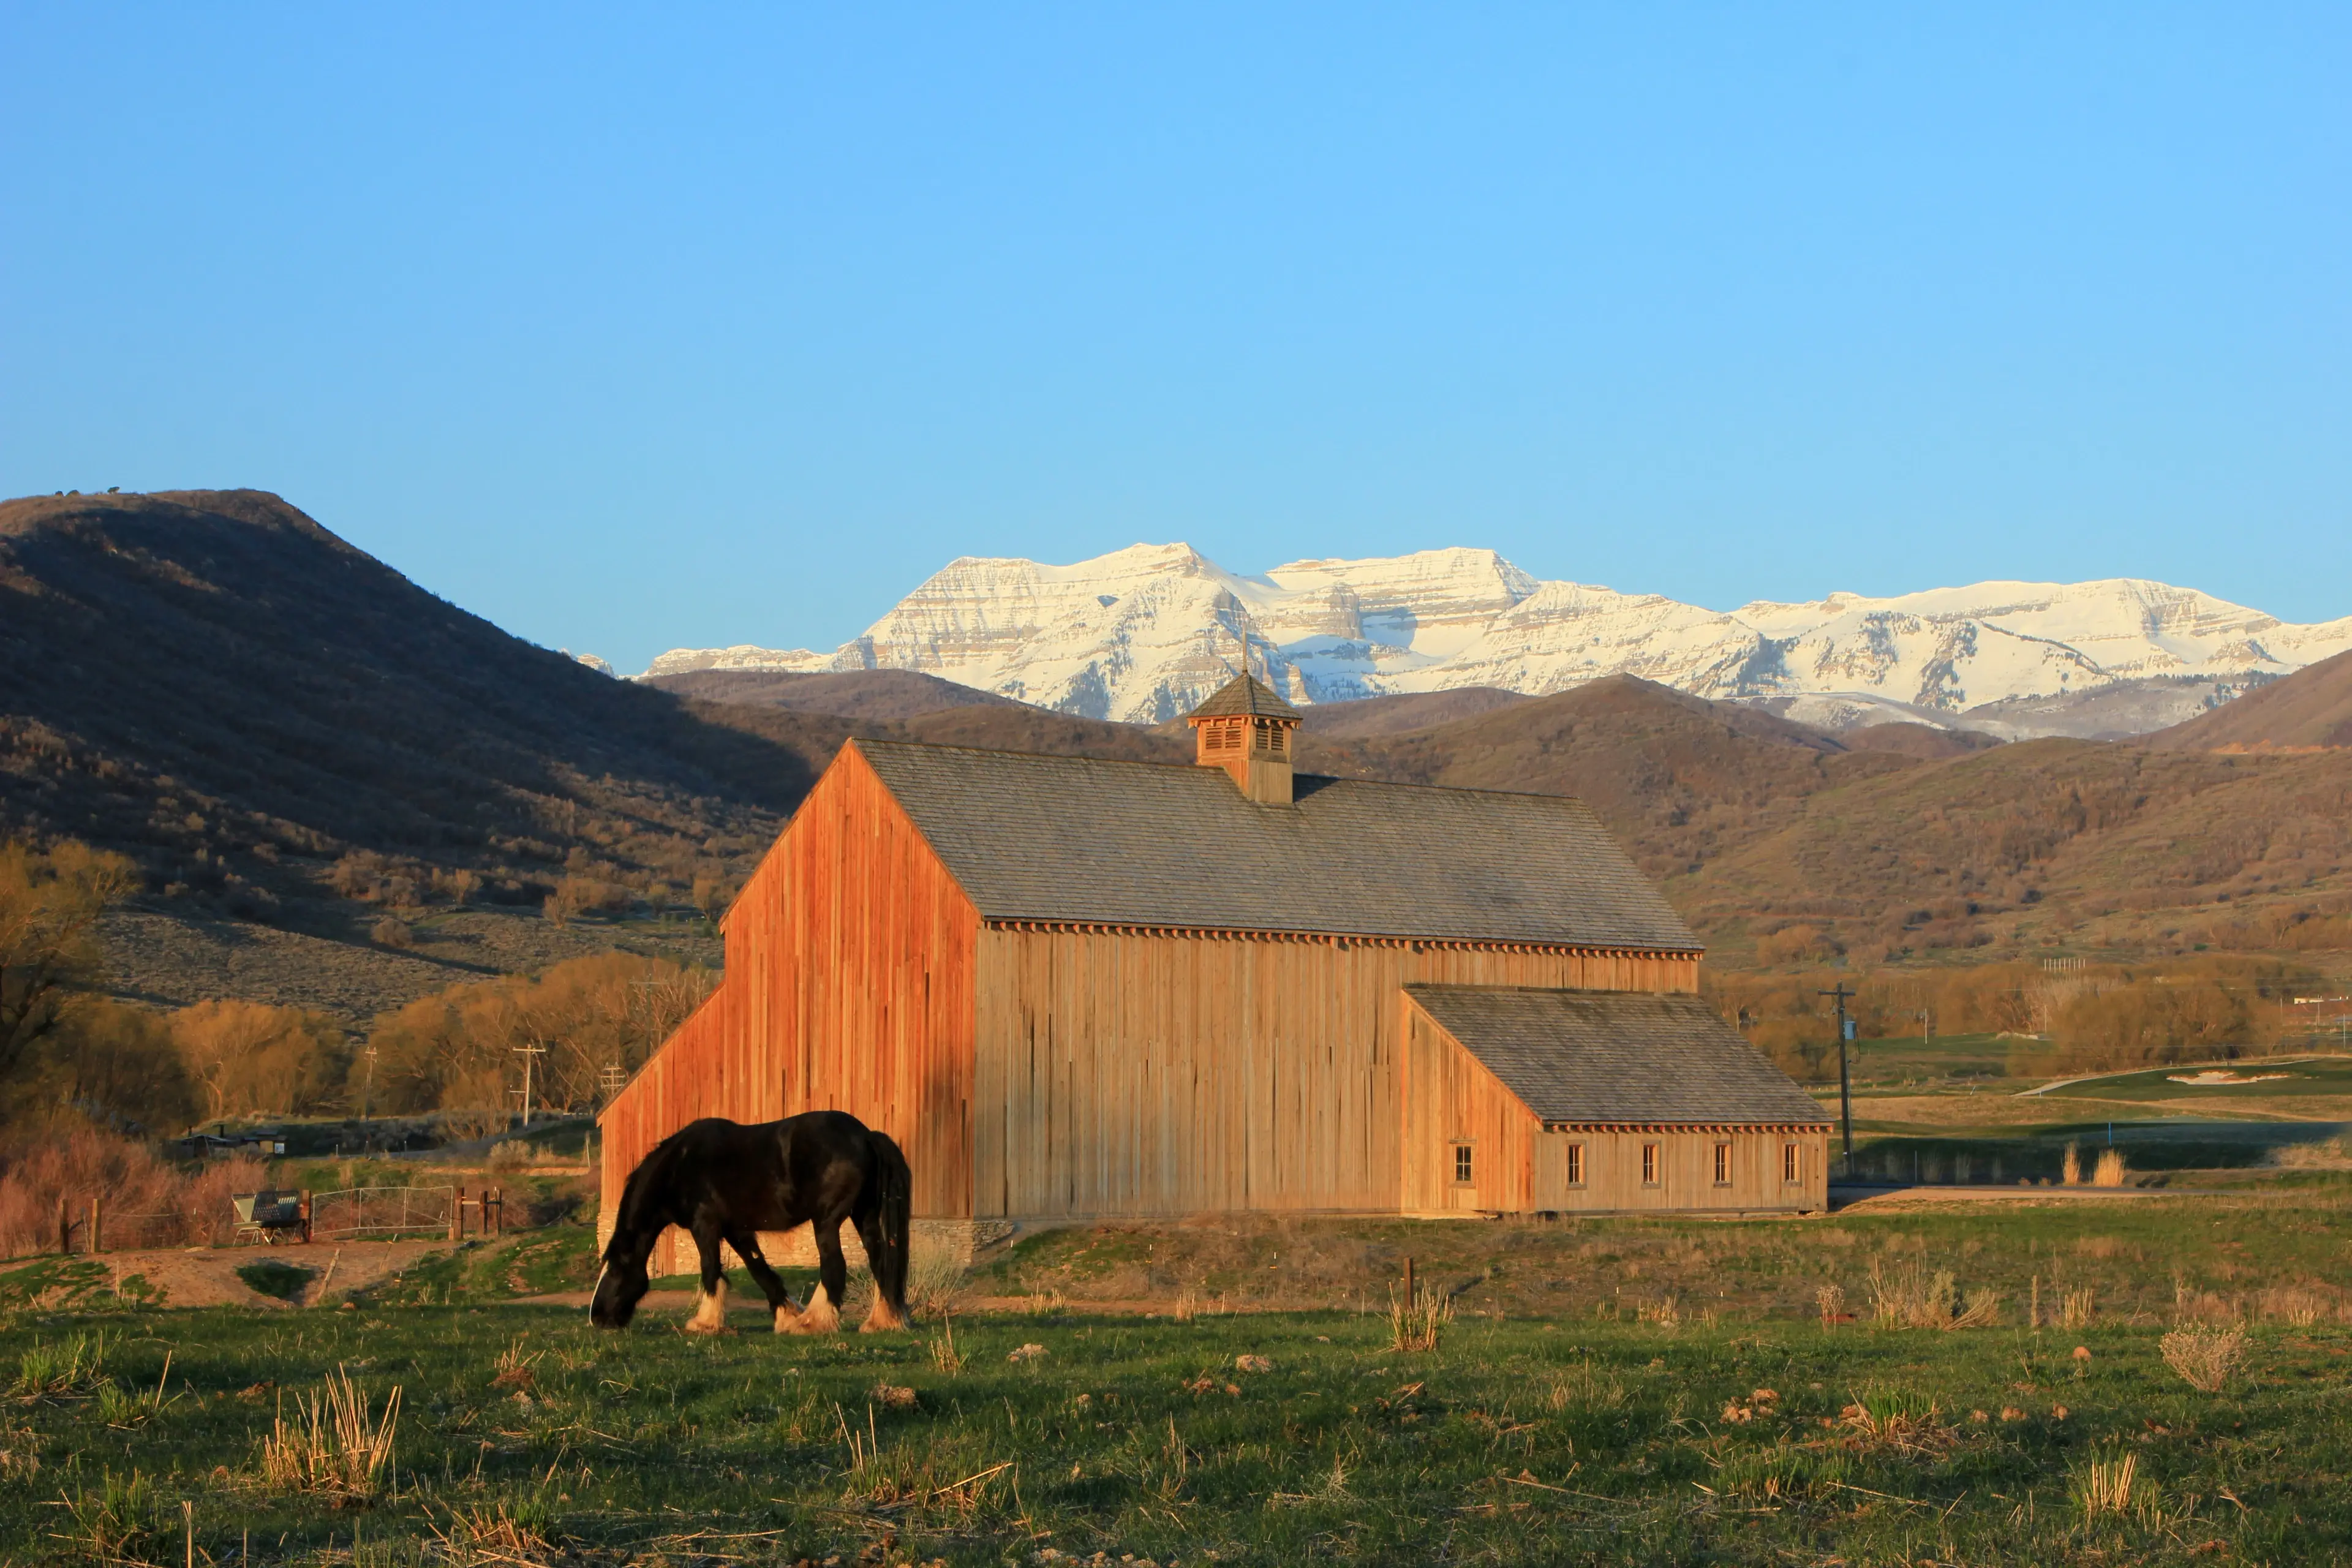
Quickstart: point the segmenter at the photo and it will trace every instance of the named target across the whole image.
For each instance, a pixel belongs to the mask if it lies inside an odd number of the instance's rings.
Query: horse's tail
[[[873,1155],[877,1180],[877,1227],[882,1242],[881,1256],[869,1258],[869,1265],[878,1293],[898,1311],[903,1314],[910,1250],[911,1208],[911,1171],[900,1147],[885,1133],[869,1130],[866,1135]]]

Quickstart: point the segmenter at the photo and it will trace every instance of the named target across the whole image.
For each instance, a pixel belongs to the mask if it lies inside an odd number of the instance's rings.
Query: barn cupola
[[[1266,685],[1244,674],[1220,689],[1188,717],[1196,737],[1196,762],[1202,766],[1223,768],[1248,799],[1263,804],[1289,804],[1293,798],[1293,758],[1295,733],[1302,721],[1298,711]]]

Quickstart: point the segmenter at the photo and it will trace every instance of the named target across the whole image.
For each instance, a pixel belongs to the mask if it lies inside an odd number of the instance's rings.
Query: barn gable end
[[[853,746],[828,769],[730,907],[723,922],[727,961],[724,983],[603,1112],[604,1212],[611,1213],[626,1173],[659,1139],[701,1115],[756,1122],[816,1109],[845,1109],[900,1142],[913,1168],[915,1212],[938,1217],[971,1215],[970,1137],[977,912],[912,821]]]

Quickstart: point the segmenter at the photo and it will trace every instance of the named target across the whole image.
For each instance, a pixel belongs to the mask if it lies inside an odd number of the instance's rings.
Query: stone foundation
[[[1013,1236],[1019,1227],[1012,1222],[999,1219],[919,1218],[912,1221],[911,1267],[945,1266],[965,1270],[974,1260]],[[759,1237],[761,1250],[772,1266],[781,1268],[814,1268],[819,1264],[811,1225],[803,1225],[787,1233],[761,1232]],[[699,1268],[698,1253],[688,1233],[671,1226],[657,1239],[648,1263],[654,1276],[696,1273]],[[852,1269],[866,1269],[866,1258],[855,1227],[845,1222],[839,1233],[845,1259]],[[742,1267],[733,1248],[722,1245],[722,1266],[730,1270]],[[610,1239],[610,1226],[599,1223],[599,1251]]]

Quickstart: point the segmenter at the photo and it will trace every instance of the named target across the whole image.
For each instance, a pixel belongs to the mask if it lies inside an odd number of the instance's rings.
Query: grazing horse
[[[716,1118],[695,1121],[663,1141],[629,1173],[590,1309],[593,1322],[604,1328],[625,1328],[649,1287],[647,1259],[657,1237],[673,1224],[691,1233],[700,1254],[700,1294],[688,1332],[723,1332],[727,1287],[720,1264],[722,1241],[734,1249],[768,1298],[777,1332],[824,1333],[836,1331],[847,1274],[838,1230],[845,1217],[856,1224],[876,1286],[876,1300],[862,1331],[904,1328],[911,1194],[909,1168],[897,1143],[844,1111],[820,1110],[751,1126]],[[795,1307],[759,1247],[758,1233],[788,1230],[811,1221],[820,1261],[820,1284],[804,1307]]]

